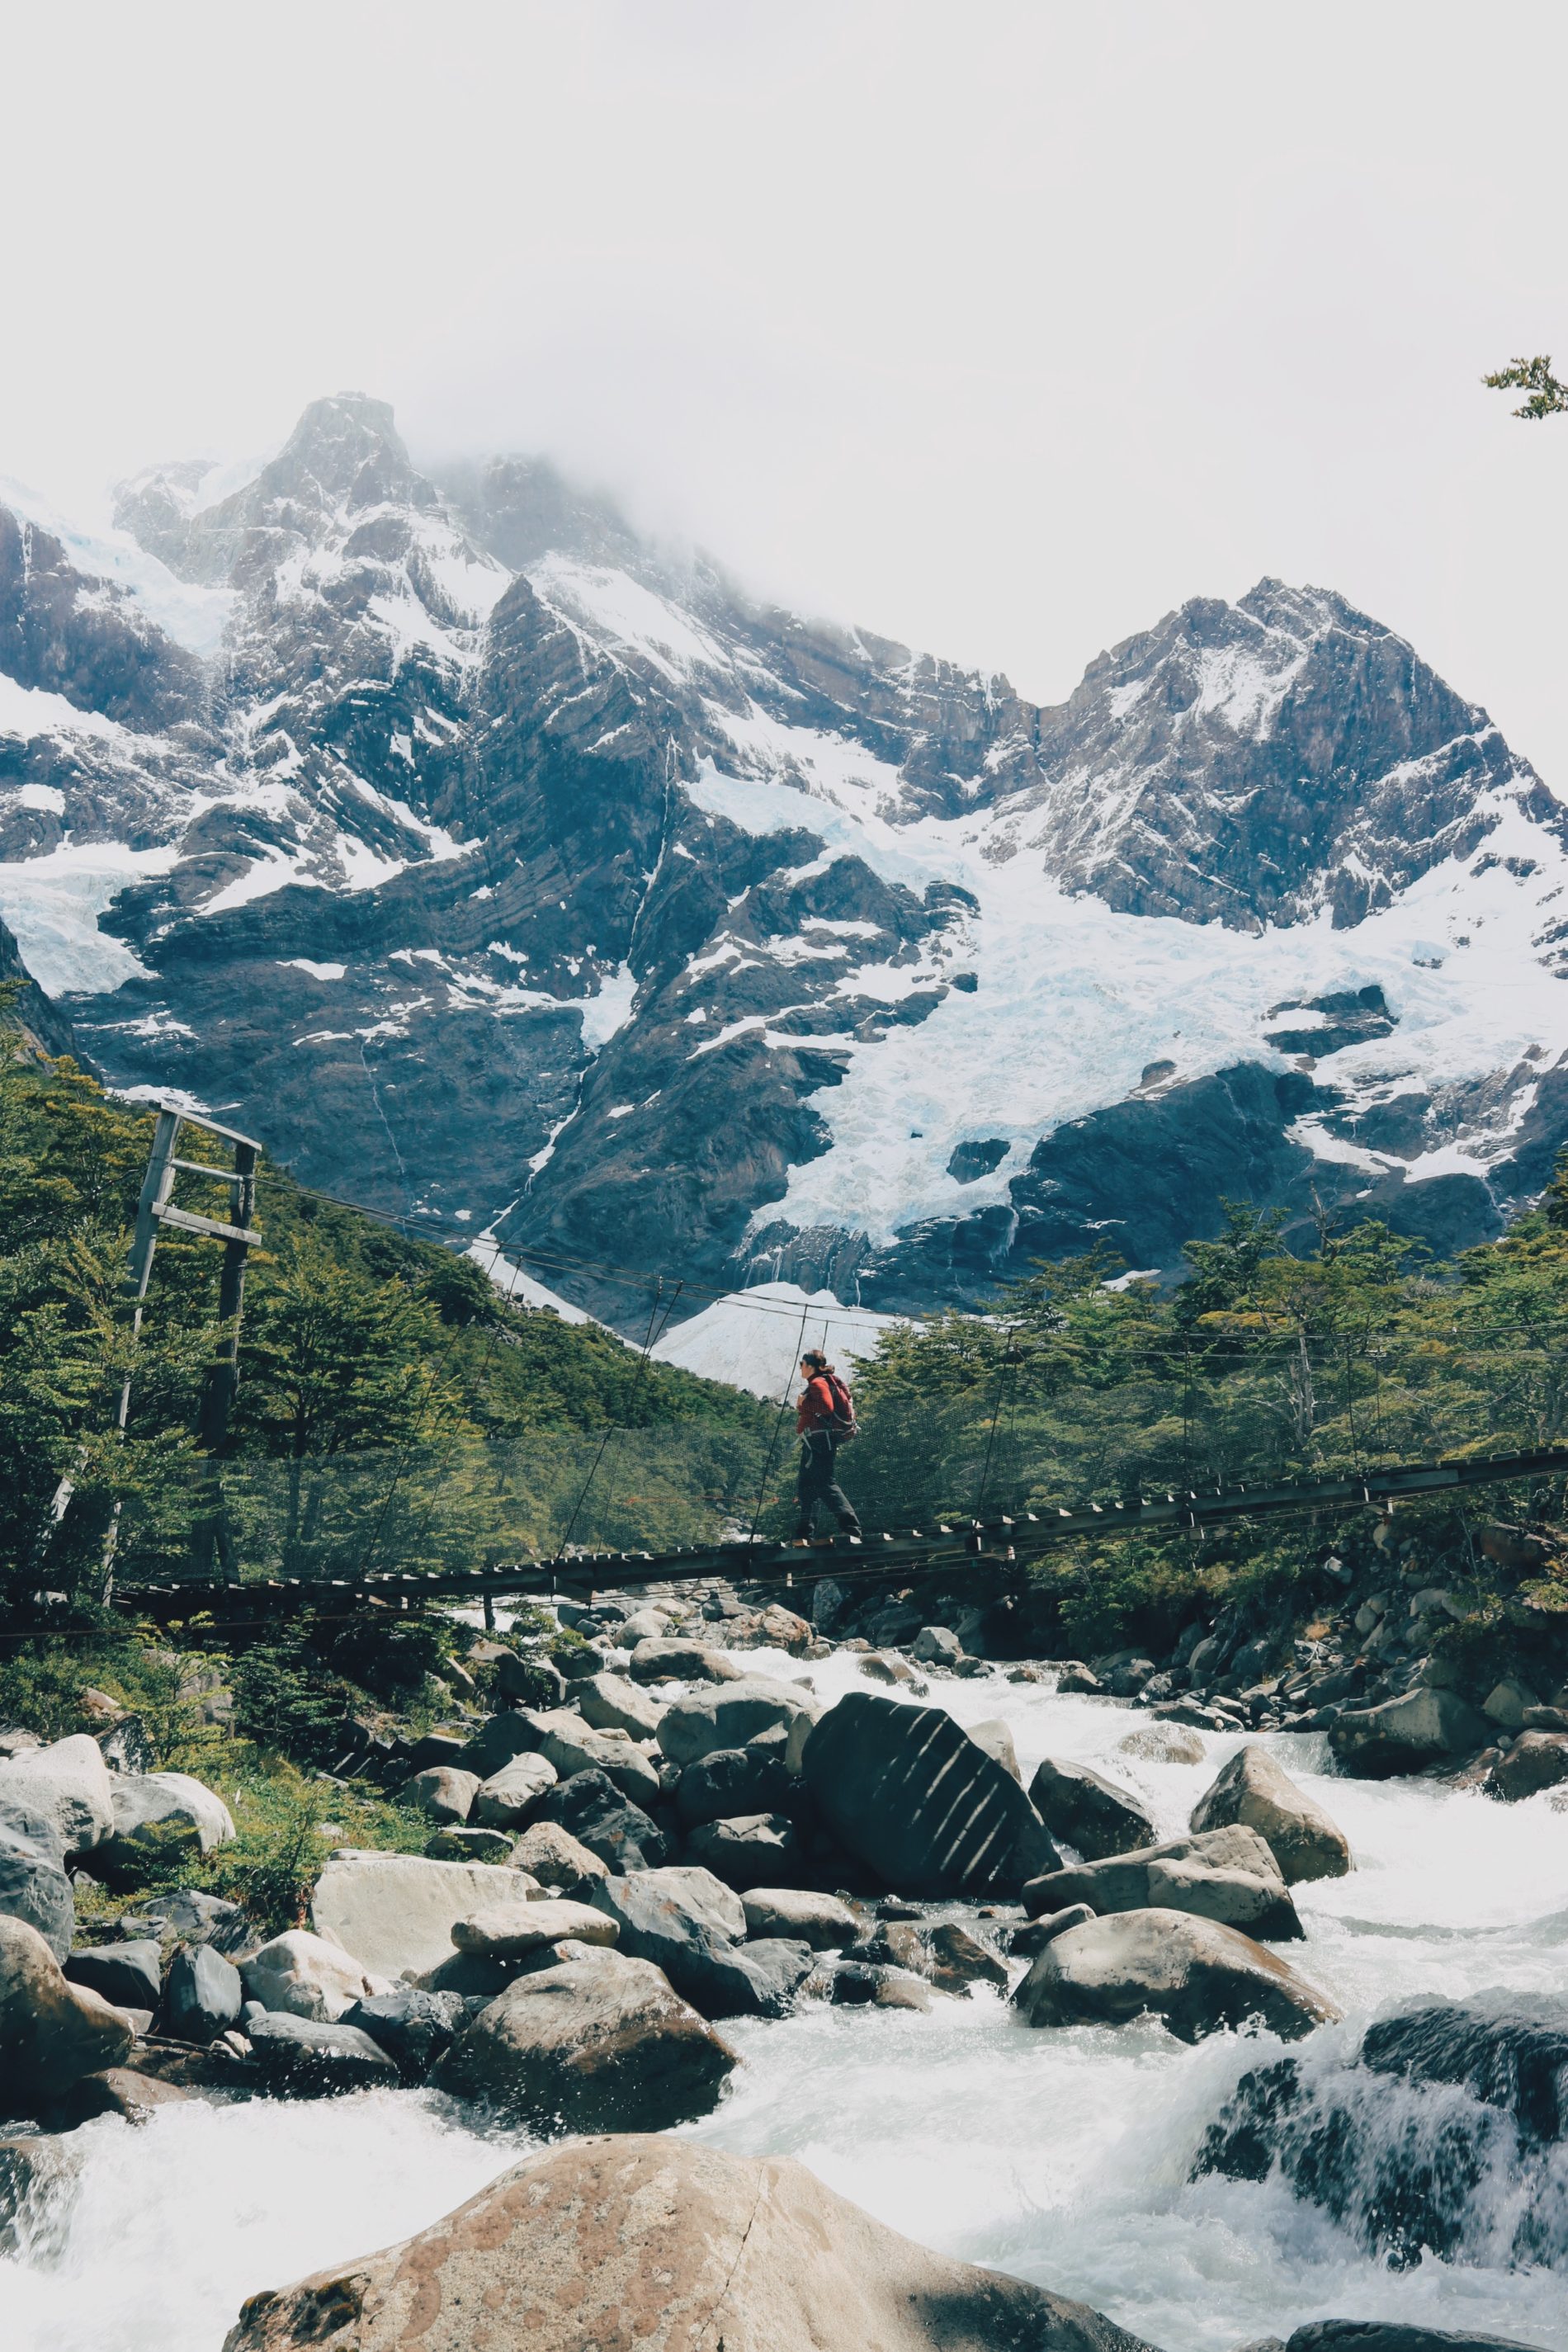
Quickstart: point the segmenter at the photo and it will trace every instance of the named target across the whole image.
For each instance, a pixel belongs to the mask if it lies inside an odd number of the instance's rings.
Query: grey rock
[[[747,1936],[806,1942],[816,1950],[843,1949],[854,1942],[860,1931],[860,1919],[855,1911],[833,1895],[811,1891],[770,1887],[752,1887],[742,1895],[744,1927]]]
[[[801,1783],[788,1771],[784,1754],[776,1748],[754,1745],[741,1748],[717,1749],[684,1767],[676,1788],[676,1806],[682,1824],[689,1831],[707,1822],[757,1813],[785,1811],[799,1801]]]
[[[398,1986],[394,1991],[355,2003],[339,2022],[367,2034],[394,2062],[405,2083],[420,2084],[469,2019],[465,1998],[458,1991],[426,1991],[410,1984]]]
[[[278,2096],[308,2097],[341,2095],[398,2083],[399,2070],[393,2058],[365,2032],[341,2020],[331,2022],[288,2014],[270,2012],[247,2025],[256,2068],[267,2091]]]
[[[165,2012],[169,2032],[185,2040],[205,2042],[239,2023],[244,2004],[244,1988],[239,1969],[209,1944],[177,1949],[170,1965],[164,1997]]]
[[[436,1764],[420,1770],[397,1792],[399,1801],[415,1809],[440,1824],[463,1824],[468,1820],[481,1784],[478,1774],[453,1765]]]
[[[448,1825],[434,1831],[422,1850],[425,1859],[493,1864],[507,1864],[512,1860],[515,1837],[512,1832],[467,1824]]]
[[[595,1886],[610,1875],[608,1865],[556,1822],[534,1822],[515,1843],[510,1857],[515,1865],[528,1872],[544,1887],[577,1900],[587,1901]]]
[[[0,2113],[26,2114],[60,2097],[80,2076],[124,2063],[134,2033],[130,2019],[89,1989],[70,1983],[40,1933],[19,1918],[0,1916]]]
[[[668,1848],[664,1832],[648,1814],[626,1800],[604,1771],[582,1771],[562,1781],[541,1801],[539,1819],[558,1823],[615,1872],[659,1866],[667,1860]]]
[[[1329,2320],[1312,2323],[1292,2332],[1284,2352],[1539,2352],[1539,2348],[1515,2339],[1468,2331],[1448,2331],[1388,2322]]]
[[[998,1718],[985,1720],[964,1727],[967,1738],[998,1763],[1022,1786],[1022,1775],[1011,1730],[1005,1721]]]
[[[37,1930],[58,1959],[63,1960],[71,1948],[75,1928],[75,1906],[71,1882],[64,1867],[64,1851],[54,1815],[15,1797],[0,1800],[0,1916],[16,1917]]]
[[[745,1670],[737,1662],[704,1644],[679,1638],[653,1637],[640,1640],[631,1651],[627,1672],[636,1682],[646,1685],[668,1680],[689,1683],[739,1681],[745,1678]]]
[[[663,1707],[647,1692],[623,1675],[603,1671],[574,1685],[574,1696],[585,1722],[594,1729],[624,1731],[635,1740],[654,1737]]]
[[[1140,1799],[1104,1778],[1090,1767],[1072,1759],[1047,1759],[1038,1767],[1029,1785],[1029,1797],[1050,1833],[1072,1845],[1089,1862],[1153,1844],[1157,1836],[1155,1821]]]
[[[1266,1748],[1250,1744],[1237,1752],[1194,1809],[1189,1822],[1194,1832],[1237,1824],[1251,1828],[1266,1840],[1288,1885],[1346,1874],[1352,1865],[1348,1841],[1321,1804],[1299,1788]]]
[[[500,1829],[521,1829],[533,1817],[542,1798],[560,1778],[554,1764],[538,1751],[526,1751],[516,1756],[477,1786],[472,1814],[476,1823]]]
[[[1265,1948],[1230,1927],[1182,1912],[1152,1908],[1093,1919],[1053,1938],[1037,1956],[1013,2000],[1026,2024],[1037,2027],[1124,2022],[1146,2012],[1160,2016],[1175,2037],[1193,2042],[1215,2031],[1237,2028],[1255,2017],[1285,2039],[1298,2038],[1341,2014],[1331,2001]]]
[[[70,1983],[89,1987],[113,2007],[157,2011],[162,1997],[162,1950],[156,1941],[129,1942],[89,1948],[72,1952],[64,1963],[64,1973]]]
[[[953,1665],[963,1654],[963,1647],[956,1633],[945,1625],[928,1625],[920,1630],[910,1645],[911,1654],[922,1663]]]
[[[754,1676],[692,1691],[671,1704],[661,1717],[657,1736],[659,1748],[674,1762],[684,1769],[714,1750],[733,1748],[777,1725],[787,1730],[802,1717],[814,1719],[823,1713],[821,1703],[795,1685]]]
[[[799,1848],[795,1825],[785,1815],[762,1814],[705,1822],[689,1832],[686,1849],[694,1861],[732,1887],[742,1890],[752,1885],[784,1883],[795,1872]]]
[[[367,1850],[338,1849],[328,1858],[312,1893],[310,1906],[312,1926],[374,1972],[387,1977],[418,1973],[437,1964],[450,1951],[453,1925],[460,1918],[508,1900],[524,1901],[536,1884],[524,1871],[486,1864],[446,1861]]]
[[[1089,1905],[1080,1903],[1026,1922],[1012,1932],[1009,1948],[1012,1957],[1032,1960],[1056,1937],[1086,1923],[1096,1916]]]
[[[1239,1825],[1206,1831],[1128,1853],[1047,1874],[1028,1883],[1023,1890],[1024,1906],[1034,1916],[1086,1902],[1100,1916],[1157,1906],[1221,1919],[1271,1937],[1300,1937],[1302,1929],[1269,1846],[1256,1832]]]
[[[218,1951],[231,1954],[244,1949],[255,1936],[242,1906],[198,1889],[183,1889],[142,1900],[136,1910],[121,1917],[120,1930],[122,1935],[154,1937],[167,1950],[176,1943],[210,1944]]]
[[[16,1808],[51,1822],[66,1857],[90,1851],[114,1832],[113,1790],[117,1777],[110,1774],[95,1740],[82,1733],[43,1746],[26,1749],[0,1762],[0,1805]]]
[[[1493,1793],[1506,1802],[1519,1801],[1568,1779],[1568,1733],[1531,1729],[1519,1734],[1509,1750],[1491,1769],[1490,1785]]]
[[[593,1903],[620,1927],[619,1950],[660,1968],[675,1990],[704,2016],[715,2020],[738,2015],[780,2014],[813,1965],[813,1952],[805,1940],[769,1938],[741,1946],[733,1939],[746,1933],[745,1913],[731,1890],[704,1869],[655,1871],[611,1880],[595,1891]]]
[[[804,1772],[822,1819],[845,1848],[888,1883],[920,1895],[1016,1894],[1024,1881],[1057,1865],[1060,1860],[1043,1823],[1015,1779],[940,1709],[904,1704],[855,1690],[822,1717],[804,1744]]]
[[[1329,1729],[1330,1747],[1342,1769],[1353,1777],[1379,1779],[1417,1771],[1428,1765],[1468,1755],[1487,1743],[1494,1728],[1489,1719],[1453,1693],[1421,1687],[1366,1708],[1343,1711]]]

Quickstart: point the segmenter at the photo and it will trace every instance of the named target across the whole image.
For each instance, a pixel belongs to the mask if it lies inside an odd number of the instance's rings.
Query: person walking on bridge
[[[807,1351],[800,1360],[805,1384],[797,1401],[797,1432],[802,1441],[796,1488],[799,1517],[795,1542],[805,1542],[811,1538],[817,1503],[824,1503],[835,1513],[843,1533],[858,1536],[861,1531],[859,1517],[837,1479],[836,1458],[840,1444],[857,1433],[852,1394],[821,1350]]]

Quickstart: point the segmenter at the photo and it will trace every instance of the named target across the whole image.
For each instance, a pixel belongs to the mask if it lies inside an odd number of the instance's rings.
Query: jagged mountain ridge
[[[1303,1225],[1336,1203],[1453,1243],[1479,1237],[1540,1184],[1567,1119],[1558,895],[1568,874],[1563,809],[1490,725],[1391,634],[1331,593],[1264,582],[1235,605],[1199,599],[1096,660],[1067,704],[1041,709],[993,678],[748,601],[711,562],[668,556],[539,461],[504,457],[435,482],[414,467],[384,404],[348,394],[313,404],[275,459],[209,505],[202,467],[157,468],[122,489],[118,522],[178,578],[230,600],[221,651],[203,662],[37,524],[0,512],[0,909],[115,1084],[181,1091],[265,1136],[306,1182],[552,1256],[555,1288],[623,1324],[640,1310],[597,1266],[676,1269],[719,1288],[778,1276],[890,1308],[984,1297],[1000,1275],[1101,1237],[1140,1266],[1173,1267],[1186,1234],[1214,1228],[1222,1193],[1281,1201]]]

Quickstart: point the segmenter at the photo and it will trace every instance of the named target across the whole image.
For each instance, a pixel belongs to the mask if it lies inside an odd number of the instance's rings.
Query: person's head
[[[830,1370],[831,1367],[825,1354],[820,1350],[814,1349],[805,1352],[801,1360],[802,1368],[809,1377]]]

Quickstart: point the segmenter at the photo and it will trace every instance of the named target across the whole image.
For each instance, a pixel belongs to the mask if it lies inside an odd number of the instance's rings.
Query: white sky
[[[1236,0],[610,0],[119,5],[5,11],[0,466],[81,513],[111,478],[155,457],[266,449],[315,394],[353,385],[392,399],[416,456],[483,446],[542,447],[627,498],[641,520],[702,541],[763,590],[1009,674],[1029,694],[1064,696],[1091,656],[1193,594],[1237,594],[1263,572],[1335,586],[1406,635],[1567,794],[1568,419],[1518,425],[1478,377],[1518,352],[1568,354],[1562,113],[1568,29],[1559,0],[1318,0],[1311,7]]]

